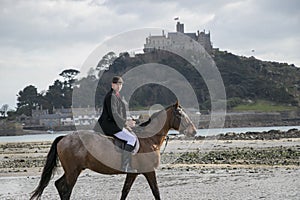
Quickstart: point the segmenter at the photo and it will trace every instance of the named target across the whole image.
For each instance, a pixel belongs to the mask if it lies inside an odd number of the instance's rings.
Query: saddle
[[[121,153],[125,148],[126,142],[126,141],[120,139],[115,137],[112,137],[113,145],[114,143],[115,149],[116,151]]]
[[[122,152],[123,151],[125,147],[126,141],[120,139],[116,137],[106,135],[106,134],[102,132],[98,132],[98,131],[94,133],[98,134],[99,134],[99,135],[108,139],[112,142],[114,146],[116,151],[118,152]]]
[[[124,140],[122,140],[116,137],[106,135],[104,132],[94,132],[102,136],[107,138],[112,142],[114,146],[116,151],[120,153],[122,153],[125,149],[126,141]],[[134,152],[136,153],[139,147],[139,142],[138,139],[134,147]]]

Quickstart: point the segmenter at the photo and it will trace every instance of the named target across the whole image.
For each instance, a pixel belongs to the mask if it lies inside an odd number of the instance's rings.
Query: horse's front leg
[[[156,200],[160,200],[160,195],[157,182],[156,178],[156,174],[155,171],[150,172],[146,173],[143,174],[146,178],[154,196]]]
[[[122,193],[121,200],[125,200],[130,190],[132,185],[136,178],[138,174],[129,174],[131,173],[127,174],[126,179],[124,183],[123,190],[122,188]]]

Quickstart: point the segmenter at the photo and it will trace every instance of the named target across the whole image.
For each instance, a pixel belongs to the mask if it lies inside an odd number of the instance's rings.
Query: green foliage
[[[73,89],[73,96],[77,97],[75,98],[73,98],[73,107],[84,107],[91,106],[95,105],[95,98],[93,99],[92,97],[94,96],[97,98],[101,98],[95,96],[96,94],[95,95],[96,92],[98,80],[94,75],[90,75],[90,76],[83,78],[76,83],[77,87],[76,85]],[[101,93],[101,97],[105,94]]]
[[[229,98],[227,101],[227,108],[230,109],[239,105],[243,103],[241,102],[243,102],[241,98],[237,97],[233,97],[235,98]]]
[[[101,59],[96,67],[96,70],[101,71],[109,70],[110,65],[112,64],[117,57],[115,53],[114,52],[110,52],[108,53],[101,58],[103,59]]]
[[[111,78],[116,75],[121,76],[133,68],[143,64],[152,63],[156,63],[166,65],[176,70],[187,79],[195,92],[201,110],[211,110],[210,94],[206,85],[202,77],[194,67],[182,58],[169,52],[160,50],[131,57],[127,52],[122,53],[117,57],[114,52],[110,52],[103,56],[96,67],[90,70],[88,76],[76,82],[74,87],[75,77],[79,72],[71,69],[64,70],[60,75],[66,78],[64,82],[57,80],[49,88],[46,92],[38,94],[34,86],[28,86],[18,93],[18,114],[23,113],[29,115],[31,114],[31,109],[40,106],[50,110],[54,107],[58,108],[62,107],[69,108],[72,104],[72,94],[73,90],[77,97],[73,103],[73,107],[94,105],[101,108],[104,96],[111,89]],[[227,99],[227,105],[228,109],[242,110],[249,110],[272,111],[295,109],[299,105],[300,97],[300,69],[286,63],[268,62],[258,60],[253,57],[248,58],[234,55],[230,53],[215,50],[213,54],[213,58],[221,74],[225,86]],[[129,103],[130,108],[144,108],[158,103],[164,105],[168,105],[174,102],[176,98],[174,92],[165,87],[158,84],[147,84],[137,89],[133,94]],[[178,91],[185,89],[180,84],[176,85],[176,78],[169,76],[168,81],[175,85]],[[246,102],[250,99],[256,103],[250,104]]]
[[[233,106],[233,110],[238,111],[261,111],[265,112],[280,111],[294,110],[297,109],[297,108],[293,106],[289,106],[281,104],[278,104],[263,100],[256,100],[258,101],[247,103],[241,104],[234,107]]]
[[[53,107],[58,108],[64,107],[65,108],[70,108],[72,104],[73,85],[75,81],[75,76],[80,72],[72,69],[68,69],[59,74],[65,78],[64,82],[56,80],[53,85],[50,85],[48,90],[45,92],[38,93],[36,87],[31,85],[27,86],[22,90],[18,93],[17,104],[17,114],[19,115],[24,114],[31,117],[32,109],[34,109],[37,107],[43,107],[43,109],[47,109],[52,112]]]
[[[215,51],[214,59],[221,73],[225,85],[227,98],[229,99],[237,97],[243,100],[250,99],[255,100],[260,99],[264,99],[271,102],[282,104],[297,106],[299,102],[299,97],[300,92],[298,84],[300,80],[300,70],[295,67],[284,63],[266,62],[258,60],[253,57],[248,58],[244,57],[240,57],[226,52]],[[298,87],[298,92],[296,88],[296,87]]]
[[[176,97],[174,93],[172,91],[165,87],[161,85],[155,84],[148,84],[139,88],[135,91],[131,97],[132,101],[131,99],[129,106],[131,108],[135,108],[148,106],[148,107],[154,104],[160,104],[166,106],[171,104],[175,102]]]
[[[70,108],[72,104],[72,88],[69,87],[65,85],[65,84],[58,80],[56,80],[53,85],[49,86],[49,88],[45,96],[45,99],[49,102],[51,102],[51,105],[56,108],[60,108],[62,107],[66,108]]]
[[[227,99],[228,108],[230,109],[250,99],[253,100],[262,99],[279,104],[293,105],[297,107],[300,94],[300,88],[295,88],[295,85],[300,85],[300,70],[290,65],[273,62],[271,63],[258,60],[253,57],[248,58],[237,56],[227,52],[215,51],[213,57],[216,64],[220,72],[225,86]],[[157,51],[149,53],[141,54],[132,58],[123,53],[111,63],[108,70],[103,73],[99,82],[96,97],[96,105],[100,106],[104,96],[110,88],[110,81],[112,76],[117,75],[121,75],[137,66],[148,63],[157,63],[166,65],[176,70],[188,80],[196,94],[199,104],[200,109],[207,110],[211,109],[210,95],[205,83],[198,71],[185,60],[171,53],[162,51]],[[145,85],[135,91],[129,102],[131,107],[146,107],[158,103],[166,104],[171,101],[170,98],[176,98],[170,94],[174,91],[166,91],[156,84]],[[173,77],[168,77],[168,81],[173,81]],[[177,87],[180,92],[181,88],[179,84]]]
[[[59,75],[63,77],[65,79],[64,84],[67,88],[72,88],[75,81],[76,81],[75,77],[80,73],[78,70],[72,69],[65,69],[67,70],[62,70],[64,71],[59,74]]]
[[[18,105],[17,112],[19,114],[24,114],[30,116],[31,114],[31,110],[35,108],[38,104],[38,95],[37,88],[34,86],[30,85],[26,87],[23,90],[19,91],[17,99],[18,100],[17,107]]]

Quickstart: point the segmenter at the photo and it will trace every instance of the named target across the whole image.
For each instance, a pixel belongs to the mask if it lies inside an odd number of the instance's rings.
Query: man
[[[137,140],[136,136],[131,133],[126,127],[127,126],[131,127],[135,126],[135,122],[132,120],[126,121],[126,110],[125,105],[121,98],[119,93],[122,89],[123,81],[120,76],[113,76],[112,81],[111,90],[107,93],[104,99],[103,106],[103,110],[101,115],[94,129],[95,131],[99,132],[103,131],[107,135],[115,137],[120,139],[126,142],[125,148],[122,155],[122,171],[129,172],[135,172],[131,166],[131,153],[134,149]]]

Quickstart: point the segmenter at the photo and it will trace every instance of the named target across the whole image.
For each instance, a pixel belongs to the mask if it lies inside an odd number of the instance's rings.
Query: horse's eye
[[[179,111],[177,112],[179,116],[182,116],[182,111],[181,110],[177,110]]]

